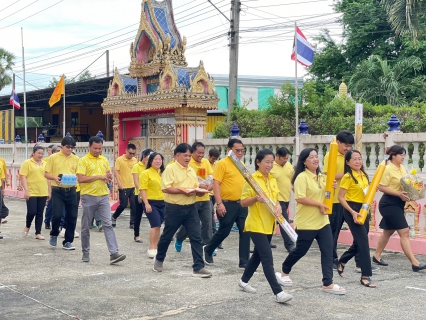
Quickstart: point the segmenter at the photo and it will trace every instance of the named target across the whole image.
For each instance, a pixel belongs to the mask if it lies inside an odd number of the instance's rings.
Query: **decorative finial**
[[[101,138],[102,140],[104,137],[103,133],[99,130],[97,134],[95,135]]]
[[[309,134],[308,130],[309,128],[305,121],[306,120],[301,120],[301,122],[299,126],[298,125],[299,133],[300,134],[306,135]]]
[[[38,142],[40,143],[44,143],[45,141],[43,134],[40,134],[38,137]]]
[[[400,122],[399,121],[395,115],[396,114],[392,114],[389,121],[387,122],[388,126],[389,126],[387,131],[399,131]]]

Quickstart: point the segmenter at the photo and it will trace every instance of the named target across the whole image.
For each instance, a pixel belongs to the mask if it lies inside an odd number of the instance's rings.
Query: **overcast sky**
[[[68,78],[72,78],[88,66],[91,74],[105,77],[106,65],[105,50],[110,49],[110,70],[117,66],[123,74],[130,63],[129,52],[130,44],[135,38],[140,19],[142,0],[0,0],[0,46],[16,55],[15,73],[22,78],[21,26],[23,28],[24,38],[26,71],[27,91],[46,87],[51,79],[64,73]],[[340,15],[333,13],[331,0],[242,0],[241,25],[239,59],[239,75],[279,76],[294,76],[294,62],[290,61],[294,32],[294,21],[296,21],[310,42],[314,43],[313,38],[325,27],[329,28],[333,36],[338,40],[342,29],[336,21]],[[180,34],[188,38],[186,55],[189,66],[197,66],[200,60],[204,61],[205,67],[210,74],[227,74],[229,70],[229,56],[227,36],[223,36],[203,44],[196,43],[225,34],[229,28],[229,22],[206,0],[173,0],[175,20]],[[230,18],[230,0],[211,0],[226,16]],[[23,92],[22,79],[17,78],[16,88],[18,92]],[[10,86],[0,91],[0,95],[9,95],[11,91]],[[305,73],[303,67],[298,67],[299,77]]]

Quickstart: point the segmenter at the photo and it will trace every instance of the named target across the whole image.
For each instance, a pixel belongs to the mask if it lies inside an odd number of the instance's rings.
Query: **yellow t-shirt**
[[[248,215],[245,222],[244,231],[266,234],[273,234],[275,223],[275,219],[274,217],[263,203],[257,202],[256,203],[248,207]],[[266,183],[263,175],[258,170],[252,176],[269,198],[276,203],[278,199],[278,195],[279,191],[276,179],[270,174],[268,176],[268,180]],[[245,182],[242,192],[241,199],[242,200],[256,196],[255,192],[247,182]]]
[[[101,175],[105,175],[110,171],[110,167],[107,159],[103,156],[94,157],[92,154],[88,153],[88,154],[81,158],[78,163],[77,174],[81,174],[88,177]],[[85,183],[80,183],[81,196],[85,195],[98,196],[96,197],[104,196],[109,194],[108,184],[101,180],[96,180],[96,181]]]
[[[240,199],[242,193],[242,189],[245,182],[245,180],[243,176],[228,157],[227,157],[217,162],[213,174],[213,179],[220,182],[220,191],[221,199],[224,200],[236,201]]]
[[[51,155],[49,160],[46,165],[45,171],[56,177],[60,174],[76,174],[77,167],[79,158],[73,154],[67,157],[61,151]],[[52,180],[51,182],[51,186],[58,187],[58,184]],[[63,187],[60,184],[59,187]]]
[[[162,190],[166,189],[170,187],[181,188],[189,188],[187,189],[197,188],[199,185],[197,177],[194,169],[189,166],[184,168],[178,161],[166,168],[162,175]],[[169,194],[165,193],[165,202],[172,204],[184,205],[188,205],[192,204],[197,200],[195,195],[189,197],[183,194]]]
[[[291,182],[294,172],[293,166],[287,161],[283,167],[277,163],[275,161],[273,167],[270,173],[276,179],[279,191],[278,200],[280,201],[289,202],[291,193]]]
[[[342,178],[340,184],[340,188],[348,190],[347,191],[345,196],[345,200],[360,203],[364,203],[364,189],[368,187],[369,183],[367,178],[365,174],[361,172],[360,176],[356,171],[352,170],[353,175],[358,182],[357,184],[348,172]]]
[[[44,176],[46,163],[43,160],[39,166],[35,161],[31,158],[24,161],[21,166],[20,171],[20,175],[26,177],[27,182],[28,190],[30,197],[43,197],[48,196],[48,187],[47,180]]]
[[[398,192],[402,190],[402,185],[401,187],[400,179],[407,174],[405,167],[404,168],[401,164],[399,169],[393,163],[389,162],[386,167],[381,180],[379,184],[387,187],[393,190]]]
[[[307,169],[298,175],[294,183],[295,200],[307,197],[318,202],[323,203],[325,194],[324,193],[326,180],[326,176],[321,173],[318,177]],[[297,229],[302,230],[318,230],[329,224],[329,220],[328,215],[323,215],[320,211],[318,207],[305,205],[297,203],[294,224]]]
[[[146,169],[146,166],[142,163],[144,162],[138,161],[133,167],[131,172],[133,176],[133,174],[138,174],[138,181],[140,178],[140,176],[142,172]],[[135,185],[135,190],[134,194],[137,195],[139,195],[139,190],[138,190]]]
[[[115,164],[115,170],[120,172],[119,173],[119,177],[124,189],[132,188],[136,188],[135,187],[132,174],[132,170],[134,166],[138,161],[135,157],[130,158],[132,159],[127,159],[126,155],[121,155],[123,156],[118,157]]]
[[[6,164],[5,160],[2,158],[0,158],[0,180],[4,180],[5,179],[5,175],[7,171]]]
[[[346,157],[339,152],[337,152],[336,172],[336,174],[343,173],[344,173],[344,167],[345,161],[344,158]],[[342,180],[337,180],[338,185],[336,189],[335,190],[333,201],[333,203],[339,203],[338,199],[338,195],[340,186],[340,181]],[[329,152],[325,155],[324,160],[324,168],[323,170],[326,175],[327,173],[328,166]]]
[[[215,161],[212,165],[210,162],[210,164],[212,168],[213,173],[215,168],[215,167],[218,161]],[[214,193],[212,189],[209,194],[209,196],[214,196]]]
[[[205,180],[208,176],[213,174],[213,171],[210,163],[207,159],[203,158],[200,164],[197,162],[191,157],[189,164],[194,170],[198,176]],[[196,202],[203,201],[210,201],[210,198],[208,193],[207,193],[201,197],[196,197]]]
[[[143,171],[139,176],[139,190],[146,190],[147,194],[147,200],[164,200],[166,195],[162,192],[161,185],[161,175],[154,169],[151,167],[148,169]]]

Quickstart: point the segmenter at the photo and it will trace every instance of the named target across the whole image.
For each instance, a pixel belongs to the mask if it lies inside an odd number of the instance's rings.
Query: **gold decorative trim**
[[[118,71],[117,66],[114,71],[114,75],[112,80],[110,82],[107,94],[108,98],[109,97],[115,96],[113,94],[114,89],[114,85],[117,84],[117,92],[116,96],[122,95],[124,92],[124,84],[120,75]]]
[[[211,81],[209,76],[206,72],[202,61],[200,61],[199,68],[199,70],[194,79],[190,80],[190,91],[194,93],[199,93],[212,94],[214,93],[214,89],[212,81]],[[206,90],[205,85],[203,84],[203,80],[207,85],[207,92],[205,92]]]

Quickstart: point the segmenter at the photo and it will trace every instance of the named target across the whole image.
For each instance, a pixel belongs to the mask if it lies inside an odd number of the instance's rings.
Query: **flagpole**
[[[63,91],[64,92],[63,95],[63,136],[64,138],[66,134],[66,130],[65,123],[66,123],[65,118],[66,114],[65,105],[65,76],[63,75],[64,78],[63,85],[64,86]]]
[[[28,137],[27,118],[26,98],[26,80],[25,65],[24,54],[23,35],[23,29],[21,26],[21,34],[22,54],[22,58],[23,78],[23,87],[24,107],[24,125],[25,131],[26,151],[26,159],[28,159],[29,158],[28,153]]]
[[[295,57],[294,62],[295,60],[295,128],[296,132],[295,137],[295,141],[296,157],[298,157],[300,153],[299,146],[299,132],[298,127],[299,123],[298,106],[298,86],[297,65],[298,60],[297,41],[297,24],[295,21],[295,33],[294,37]]]

